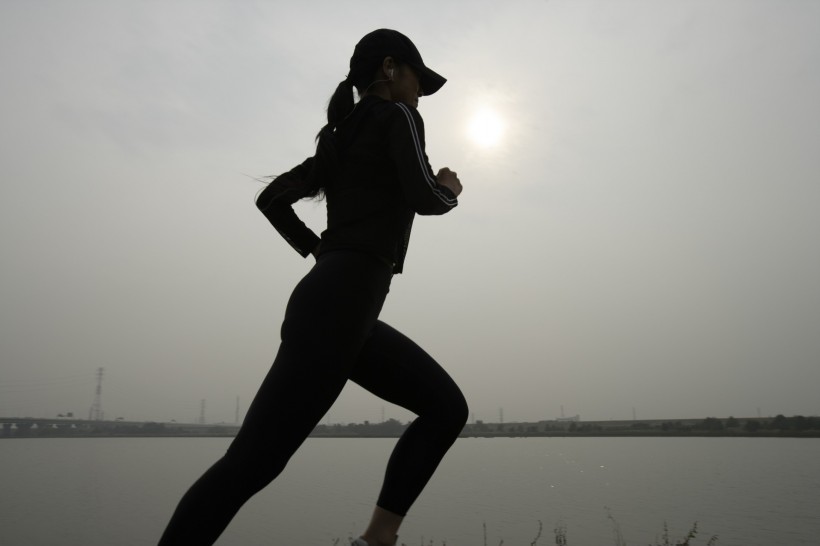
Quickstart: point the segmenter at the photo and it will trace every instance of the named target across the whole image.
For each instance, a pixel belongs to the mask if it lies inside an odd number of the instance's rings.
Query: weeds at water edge
[[[671,541],[667,522],[664,522],[660,542],[656,539],[655,543],[647,546],[695,546],[694,541],[698,534],[698,528],[697,521],[693,523],[689,531],[681,541]],[[555,546],[569,546],[566,524],[559,522],[553,530]],[[619,523],[608,511],[606,516],[611,522],[613,529],[614,546],[628,546],[621,531]],[[543,527],[542,521],[539,519],[537,533],[529,546],[538,546],[538,541],[542,537]],[[712,535],[707,541],[705,546],[715,546],[718,541],[718,535]],[[487,528],[486,521],[483,525],[483,546],[488,546]],[[433,539],[426,543],[423,536],[419,546],[435,546]],[[335,539],[331,546],[339,546],[340,539]],[[504,546],[504,540],[501,539],[497,546]],[[446,541],[442,541],[440,546],[447,546]],[[408,546],[407,543],[402,542],[399,546]]]

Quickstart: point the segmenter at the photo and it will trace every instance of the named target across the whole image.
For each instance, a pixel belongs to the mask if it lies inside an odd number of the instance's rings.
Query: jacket
[[[327,204],[327,227],[319,237],[301,221],[293,209],[293,204],[305,196],[304,186],[299,183],[308,177],[314,165],[314,156],[273,180],[257,199],[257,206],[287,242],[304,258],[318,247],[318,254],[343,249],[368,252],[393,264],[394,273],[402,273],[415,214],[428,215],[444,214],[459,204],[449,189],[437,183],[425,151],[424,124],[417,110],[402,103],[397,103],[374,96],[367,96],[359,101],[351,114],[339,124],[335,132],[339,162],[338,173],[323,182]]]

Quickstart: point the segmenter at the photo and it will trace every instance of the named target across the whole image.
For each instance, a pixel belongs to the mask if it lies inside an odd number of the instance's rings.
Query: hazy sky
[[[96,368],[105,367],[102,402],[106,418],[195,421],[205,398],[207,422],[233,422],[237,395],[243,413],[275,355],[284,306],[293,286],[312,264],[291,250],[253,205],[259,176],[283,172],[310,155],[328,98],[346,72],[353,46],[364,33],[379,27],[395,28],[411,36],[429,65],[450,79],[441,92],[420,102],[432,166],[456,169],[465,187],[458,208],[446,216],[417,218],[404,274],[395,278],[382,317],[417,341],[444,365],[463,388],[475,419],[538,420],[577,414],[586,420],[646,418],[820,414],[820,3],[811,1],[631,1],[469,2],[305,2],[3,1],[0,14],[0,415],[49,417],[70,411],[85,418],[94,398]],[[411,417],[350,384],[325,420],[329,423]],[[494,112],[505,128],[496,146],[484,147],[473,141],[467,127],[482,108]],[[324,203],[306,202],[298,209],[318,232],[324,228]]]

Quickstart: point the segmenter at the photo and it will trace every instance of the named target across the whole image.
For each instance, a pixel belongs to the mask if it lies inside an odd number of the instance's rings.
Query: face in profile
[[[393,74],[393,80],[390,84],[390,89],[392,100],[417,108],[419,103],[419,99],[423,94],[423,90],[421,87],[418,76],[415,71],[411,66],[405,64],[396,68]]]

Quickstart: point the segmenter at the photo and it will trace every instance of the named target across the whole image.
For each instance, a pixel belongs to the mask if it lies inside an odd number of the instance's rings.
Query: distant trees
[[[395,419],[391,418],[379,423],[372,423],[367,420],[362,423],[350,423],[346,425],[339,424],[329,425],[317,425],[314,429],[313,434],[321,436],[325,435],[334,436],[351,436],[374,437],[384,436],[388,437],[400,435],[408,425],[402,423]]]
[[[142,424],[141,428],[143,432],[150,433],[165,433],[166,428],[164,423],[152,422],[147,422]]]
[[[719,419],[711,417],[708,417],[701,422],[699,429],[705,431],[720,431],[724,429],[723,422]]]
[[[786,417],[779,413],[774,419],[771,424],[772,428],[781,431],[787,431],[791,430],[800,432],[811,431],[820,431],[820,417],[807,417],[800,415],[790,417]]]
[[[661,428],[664,431],[672,432],[673,431],[685,431],[690,429],[683,423],[679,421],[666,421],[662,423]]]
[[[489,423],[479,420],[465,426],[462,436],[704,436],[757,436],[820,437],[820,417],[799,415],[788,417],[781,414],[774,417],[748,419],[731,417],[725,418],[708,417],[700,420],[634,421],[543,421],[537,422]],[[236,433],[236,427],[184,425],[157,422],[91,421],[68,422],[61,419],[50,420],[38,419],[10,420],[0,426],[0,438],[29,437],[70,437],[143,436],[228,436]],[[399,437],[409,424],[392,418],[379,423],[367,421],[360,423],[316,425],[313,436],[382,437]]]
[[[744,431],[751,433],[757,433],[761,428],[761,423],[756,420],[747,420],[743,427]]]
[[[739,430],[747,434],[770,434],[775,431],[781,434],[788,433],[799,435],[820,432],[820,417],[807,417],[800,415],[789,417],[780,414],[772,419],[753,419],[741,420],[730,417],[724,422],[719,419],[710,417],[705,419],[692,429],[713,432],[723,431],[732,434]]]

